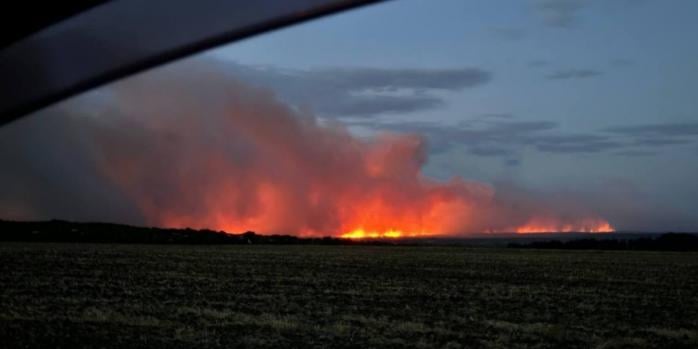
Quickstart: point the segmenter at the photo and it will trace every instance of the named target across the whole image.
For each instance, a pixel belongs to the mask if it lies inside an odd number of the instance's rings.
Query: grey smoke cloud
[[[77,220],[95,220],[147,225],[206,227],[230,231],[255,230],[263,233],[336,234],[366,225],[370,229],[387,229],[397,224],[405,229],[427,229],[432,232],[451,234],[491,231],[508,231],[536,219],[552,229],[570,224],[585,230],[604,222],[597,211],[568,199],[553,198],[542,193],[522,194],[518,191],[454,177],[447,182],[429,178],[420,173],[428,157],[422,136],[410,134],[384,134],[366,140],[355,136],[339,123],[323,124],[312,114],[289,106],[271,90],[254,87],[235,78],[224,64],[205,60],[185,62],[122,81],[0,130],[0,161],[15,166],[2,172],[0,206],[2,218],[27,219],[65,218]],[[349,86],[427,86],[447,89],[464,84],[441,78],[425,83],[422,75],[408,73],[405,79],[389,73],[357,77]],[[492,125],[489,134],[480,134],[483,140],[554,128],[554,122],[514,122]],[[388,218],[380,228],[375,227],[375,211]]]

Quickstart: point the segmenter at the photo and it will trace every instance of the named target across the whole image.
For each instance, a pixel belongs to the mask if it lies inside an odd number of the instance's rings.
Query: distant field
[[[306,246],[192,246],[2,243],[0,247],[0,346],[10,348],[43,346],[71,348],[79,346],[118,348],[263,347],[486,347],[503,348],[534,347],[627,348],[645,347],[698,348],[698,253],[527,250],[448,247]]]

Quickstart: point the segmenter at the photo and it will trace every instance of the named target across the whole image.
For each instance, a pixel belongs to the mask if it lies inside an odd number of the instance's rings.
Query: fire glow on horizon
[[[541,233],[570,233],[574,232],[581,233],[611,233],[616,230],[607,222],[599,222],[598,225],[577,227],[573,225],[553,226],[547,226],[525,225],[516,229],[515,232],[520,234]]]
[[[574,224],[566,223],[550,218],[542,219],[538,217],[534,217],[528,222],[520,226],[499,230],[487,230],[486,233],[511,233],[524,234],[547,233],[611,233],[616,230],[605,220],[598,218],[592,218],[580,220]],[[349,239],[393,239],[408,238],[431,237],[439,237],[444,235],[420,228],[411,230],[402,230],[398,224],[391,224],[392,228],[378,229],[366,229],[362,227],[346,231],[338,237]],[[379,227],[384,225],[378,224]]]
[[[280,101],[269,91],[247,85],[206,66],[194,64],[184,69],[162,70],[117,83],[110,87],[110,99],[99,106],[98,117],[75,116],[75,110],[60,123],[81,138],[80,148],[89,150],[78,163],[93,164],[98,177],[90,180],[112,190],[137,210],[145,224],[173,227],[210,228],[234,233],[251,230],[261,234],[292,234],[302,236],[331,236],[355,239],[454,236],[486,232],[612,232],[613,228],[609,222],[574,198],[552,199],[544,194],[510,190],[457,177],[445,181],[431,178],[421,173],[429,155],[423,137],[416,134],[385,133],[371,138],[359,138],[338,122],[324,123],[311,114],[301,112]],[[95,113],[95,103],[90,103],[90,112]]]
[[[611,233],[616,231],[608,222],[603,221],[599,221],[598,225],[582,226],[567,225],[559,226],[531,225],[527,225],[521,226],[512,231],[490,231],[490,233],[507,233],[528,234],[551,233]],[[425,231],[408,232],[397,229],[389,229],[384,231],[368,230],[360,228],[339,235],[340,238],[361,240],[359,239],[391,239],[412,238],[435,237],[440,237],[441,235],[436,234]]]

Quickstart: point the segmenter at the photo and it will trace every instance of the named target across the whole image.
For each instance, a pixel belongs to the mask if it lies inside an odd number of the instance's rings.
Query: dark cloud
[[[656,155],[656,153],[647,151],[637,150],[623,150],[625,151],[621,151],[613,153],[613,155],[631,157],[643,157]]]
[[[531,148],[544,153],[591,153],[612,152],[616,155],[629,156],[649,156],[654,154],[648,148],[661,148],[698,142],[698,123],[662,124],[616,127],[605,129],[601,132],[581,133],[566,133],[558,131],[558,123],[539,120],[526,121],[514,120],[510,114],[484,114],[477,118],[454,125],[446,125],[428,122],[407,122],[383,124],[378,125],[365,122],[356,123],[365,127],[400,132],[416,133],[424,136],[428,139],[431,151],[440,152],[455,146],[465,147],[468,153],[479,156],[506,157],[520,153],[521,149]]]
[[[578,12],[584,8],[588,1],[582,0],[537,0],[535,4],[536,9],[541,16],[545,24],[554,27],[565,28],[569,27],[575,23],[577,19]]]
[[[367,68],[338,68],[302,70],[252,66],[226,62],[227,68],[232,76],[251,84],[270,89],[284,101],[292,105],[306,107],[325,117],[340,117],[344,116],[365,117],[383,113],[405,113],[436,108],[442,105],[443,101],[435,92],[442,91],[455,91],[480,86],[489,82],[493,75],[487,71],[475,68],[445,69],[389,69]]]
[[[639,148],[640,155],[631,153],[623,155],[634,156],[647,155],[642,153],[648,148],[659,148],[694,143],[698,141],[698,123],[694,122],[685,122],[681,123],[662,123],[612,127],[604,130],[618,138],[622,139],[630,146]]]
[[[659,124],[609,128],[599,132],[579,133],[568,133],[559,131],[557,123],[552,121],[532,120],[525,121],[512,119],[511,114],[483,114],[479,117],[453,125],[446,125],[429,122],[406,122],[382,124],[378,125],[362,121],[355,124],[375,129],[419,134],[427,138],[430,151],[434,153],[443,152],[454,147],[464,147],[467,153],[478,156],[510,158],[519,154],[524,149],[533,149],[542,153],[562,154],[609,153],[620,156],[650,156],[656,154],[647,150],[653,148],[658,149],[677,145],[690,144],[698,139],[692,139],[688,136],[698,136],[698,124]]]
[[[399,112],[406,113],[435,108],[444,104],[442,100],[436,97],[430,96],[367,96],[352,96],[354,97],[337,100],[330,108],[322,108],[319,110],[324,110],[331,113],[345,116],[366,116],[378,114],[386,112]]]
[[[397,89],[404,88],[457,90],[468,87],[473,87],[488,82],[491,77],[489,73],[475,68],[453,69],[401,69],[367,68],[336,68],[330,69],[311,70],[303,72],[310,81],[323,82],[327,85],[341,86],[353,90],[386,89]]]
[[[512,153],[511,149],[506,149],[508,148],[494,146],[484,147],[473,146],[468,149],[468,152],[474,155],[481,156],[502,156],[509,155]]]
[[[567,69],[563,70],[559,70],[547,75],[546,78],[553,80],[580,79],[589,78],[598,76],[602,75],[602,72],[596,70],[590,69]]]
[[[556,129],[557,123],[550,121],[488,121],[479,123],[464,123],[457,127],[450,127],[439,130],[432,130],[431,133],[434,137],[438,137],[456,144],[466,145],[470,148],[472,153],[482,156],[498,156],[511,154],[516,147],[525,144],[535,137],[540,137],[541,132]]]
[[[558,135],[545,135],[530,139],[530,144],[534,145],[536,149],[542,152],[559,153],[594,153],[621,148],[623,145],[604,136],[589,134],[560,134]]]
[[[690,140],[679,139],[655,138],[647,138],[643,139],[637,139],[632,143],[639,146],[648,146],[657,147],[674,145],[678,145],[690,143]]]
[[[488,128],[487,126],[488,133],[495,134],[500,134],[506,136],[518,136],[541,131],[555,129],[558,125],[556,122],[535,120],[536,121],[522,121],[500,122],[488,122]]]
[[[685,122],[681,123],[664,123],[648,124],[607,128],[606,131],[613,133],[629,136],[638,137],[673,137],[694,136],[698,136],[698,122]]]
[[[618,149],[625,145],[606,135],[588,134],[565,134],[557,131],[558,124],[551,121],[513,121],[505,119],[496,120],[492,119],[482,120],[477,119],[455,125],[441,125],[424,122],[416,122],[380,125],[378,128],[401,132],[409,132],[421,134],[428,138],[432,151],[442,151],[453,146],[464,146],[468,153],[479,156],[510,157],[527,147],[546,153],[594,153]],[[363,123],[364,127],[377,127],[368,123]]]
[[[517,41],[526,38],[526,33],[523,29],[519,28],[511,27],[493,27],[488,29],[489,33],[496,38],[503,40],[510,41]]]

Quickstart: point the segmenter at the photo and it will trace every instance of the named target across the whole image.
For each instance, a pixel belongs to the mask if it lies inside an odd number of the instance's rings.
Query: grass
[[[219,347],[375,347],[453,348],[468,347],[504,348],[589,348],[698,347],[698,253],[621,252],[530,250],[445,247],[311,246],[174,246],[138,245],[5,243],[0,246],[0,341],[3,347],[127,347],[162,348]]]

